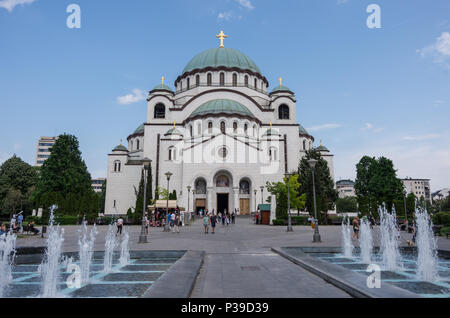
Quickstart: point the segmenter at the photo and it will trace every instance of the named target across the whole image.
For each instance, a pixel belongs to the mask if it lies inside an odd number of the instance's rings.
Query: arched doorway
[[[239,183],[239,209],[240,215],[248,215],[250,214],[251,194],[251,181],[247,178],[242,178]]]
[[[207,192],[207,184],[205,179],[203,178],[197,178],[195,182],[195,189],[194,196],[195,194],[194,210],[197,215],[199,215],[200,210],[205,211],[207,206],[206,198]]]
[[[232,177],[230,173],[226,171],[219,171],[215,176],[213,181],[214,183],[215,197],[216,201],[215,208],[215,213],[229,213],[231,210],[231,204],[230,206],[232,192],[231,190],[233,185],[232,181]]]

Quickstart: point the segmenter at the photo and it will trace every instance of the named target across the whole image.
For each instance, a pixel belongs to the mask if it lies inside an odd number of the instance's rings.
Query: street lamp
[[[263,186],[260,187],[261,191],[261,204],[264,204],[263,197],[263,192],[265,187]]]
[[[188,202],[187,211],[189,215],[189,221],[191,217],[190,208],[190,196],[191,186],[187,186],[188,192]]]
[[[287,232],[293,232],[293,229],[291,220],[290,203],[290,189],[289,185],[290,177],[291,176],[289,173],[285,173],[285,176],[287,180],[286,182],[287,184],[287,192],[288,210],[288,223]]]
[[[167,178],[167,190],[166,207],[166,218],[168,218],[168,214],[169,196],[169,185],[170,179],[173,174],[170,172],[165,173],[165,174]],[[165,228],[165,232],[166,231],[169,229],[169,225],[167,221]]]
[[[407,192],[405,191],[403,192],[404,196],[404,204],[405,218],[406,226],[405,231],[409,230],[408,229],[408,225],[407,212],[406,200],[406,196]]]
[[[146,231],[145,226],[146,221],[145,220],[147,192],[147,185],[148,171],[150,167],[152,161],[148,158],[144,158],[142,161],[144,170],[144,188],[143,207],[143,211],[141,228],[141,232],[139,238],[139,243],[147,243],[147,235]]]
[[[313,190],[314,209],[315,221],[314,219],[315,225],[314,229],[315,227],[313,238],[313,242],[321,242],[321,238],[319,232],[318,223],[317,212],[316,201],[315,182],[315,167],[318,161],[314,159],[311,159],[307,161],[312,170]]]

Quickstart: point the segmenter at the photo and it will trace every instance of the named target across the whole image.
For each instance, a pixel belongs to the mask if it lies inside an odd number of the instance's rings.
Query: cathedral
[[[130,207],[134,211],[136,199],[136,192],[142,176],[143,162],[150,160],[153,190],[169,186],[169,192],[177,191],[177,206],[186,211],[197,211],[201,209],[218,212],[237,210],[242,215],[249,214],[257,209],[258,204],[265,203],[270,194],[265,188],[266,182],[280,182],[286,173],[296,170],[306,151],[314,148],[314,138],[296,121],[297,103],[294,93],[279,80],[279,84],[270,90],[268,80],[251,58],[239,51],[224,46],[224,40],[227,36],[221,31],[219,35],[220,46],[200,53],[189,62],[174,83],[174,90],[165,83],[165,79],[150,91],[147,100],[147,119],[127,139],[127,146],[121,145],[114,148],[108,157],[105,215],[124,215]],[[333,155],[321,144],[317,149],[328,164],[334,180]]]

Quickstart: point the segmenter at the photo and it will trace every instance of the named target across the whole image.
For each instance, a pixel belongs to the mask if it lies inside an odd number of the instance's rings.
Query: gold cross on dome
[[[216,37],[220,39],[220,48],[224,48],[224,46],[223,42],[225,38],[228,38],[228,36],[224,34],[223,30],[221,30],[220,34],[216,36]]]
[[[282,80],[284,80],[280,77],[279,79],[280,85],[281,87],[282,85]]]
[[[176,129],[176,122],[174,120],[173,125],[174,129]]]
[[[162,85],[164,85],[165,78],[163,75],[161,78]]]
[[[270,121],[270,130],[272,130],[272,121]]]

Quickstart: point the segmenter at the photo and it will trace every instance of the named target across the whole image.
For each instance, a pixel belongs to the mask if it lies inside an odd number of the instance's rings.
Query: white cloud
[[[342,127],[342,125],[341,124],[331,123],[327,123],[329,124],[317,125],[319,126],[314,126],[307,128],[305,128],[309,131],[317,131],[330,129],[334,129]]]
[[[218,19],[220,20],[224,19],[223,20],[229,21],[232,16],[232,12],[228,11],[230,12],[222,12],[218,14]]]
[[[435,139],[439,138],[442,136],[439,134],[422,134],[424,135],[408,136],[403,137],[403,140],[410,141],[421,141]]]
[[[144,93],[145,92],[137,88],[132,90],[132,94],[124,95],[126,96],[121,96],[117,97],[117,100],[119,104],[126,105],[138,102],[144,100],[146,97]]]
[[[253,10],[255,8],[252,4],[250,0],[234,0],[239,3],[239,5],[246,8],[250,10]]]
[[[420,55],[425,58],[429,57],[433,58],[434,62],[445,65],[445,66],[450,67],[450,32],[444,32],[436,39],[435,43],[424,48],[417,50]]]
[[[22,5],[29,4],[33,3],[35,0],[1,0],[0,3],[0,8],[3,8],[9,11],[10,12],[12,12],[14,8],[18,5]]]

